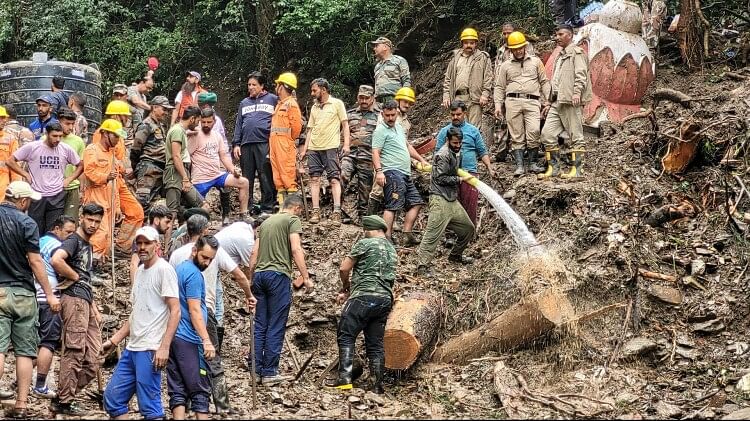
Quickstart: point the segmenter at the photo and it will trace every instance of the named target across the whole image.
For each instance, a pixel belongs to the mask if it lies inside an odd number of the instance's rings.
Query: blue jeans
[[[253,282],[252,291],[257,300],[256,311],[254,323],[255,327],[255,359],[257,373],[263,378],[278,375],[279,358],[282,350],[287,320],[291,303],[291,280],[287,275],[273,271],[255,272]]]
[[[104,407],[109,416],[114,418],[128,413],[128,404],[133,395],[136,395],[140,412],[145,419],[163,418],[165,414],[161,402],[161,370],[155,370],[153,363],[154,351],[131,351],[126,349],[123,353],[109,382],[104,393]]]

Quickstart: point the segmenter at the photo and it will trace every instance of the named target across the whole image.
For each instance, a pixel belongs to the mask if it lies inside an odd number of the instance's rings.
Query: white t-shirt
[[[250,260],[254,245],[254,233],[251,225],[244,222],[234,222],[214,235],[219,242],[221,247],[227,252],[237,265],[250,266]]]
[[[202,272],[206,286],[206,307],[215,313],[216,294],[217,283],[221,281],[218,276],[220,270],[228,273],[234,271],[238,266],[225,250],[220,245],[215,257],[209,266]],[[191,259],[192,249],[195,243],[191,242],[175,250],[170,257],[169,264],[176,268],[181,263],[187,260]]]
[[[130,332],[129,341],[126,348],[132,351],[158,350],[166,329],[170,313],[164,298],[172,297],[179,298],[177,276],[175,270],[164,259],[159,258],[156,264],[146,270],[141,264],[136,273],[131,295],[132,311],[130,317]]]

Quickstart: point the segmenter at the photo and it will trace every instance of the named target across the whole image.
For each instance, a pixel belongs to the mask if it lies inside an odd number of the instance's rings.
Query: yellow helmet
[[[476,30],[472,28],[467,28],[462,31],[462,32],[460,37],[461,41],[468,40],[478,40],[478,34]]]
[[[0,117],[9,117],[9,115],[5,107],[0,106]]]
[[[526,46],[528,43],[525,37],[521,32],[515,31],[508,36],[507,43],[508,48],[513,49],[517,49]]]
[[[287,85],[293,89],[297,89],[298,84],[297,79],[297,78],[294,74],[290,72],[280,74],[277,79],[276,78],[275,83],[283,83]]]
[[[105,112],[105,115],[122,115],[131,116],[130,107],[127,102],[119,100],[112,100],[108,105]]]
[[[127,137],[127,134],[123,128],[122,123],[114,119],[107,119],[102,122],[100,126],[100,130],[109,132],[117,135],[123,138]]]
[[[413,89],[409,87],[401,87],[397,92],[394,98],[396,100],[404,100],[408,101],[412,103],[415,103],[416,99],[415,93]]]

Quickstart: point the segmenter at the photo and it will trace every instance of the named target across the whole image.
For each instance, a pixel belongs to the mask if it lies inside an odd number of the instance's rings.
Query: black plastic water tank
[[[52,78],[59,75],[65,79],[64,91],[69,95],[78,91],[83,92],[87,98],[84,114],[88,121],[88,127],[90,134],[99,126],[102,116],[101,73],[96,67],[64,61],[48,60],[47,53],[34,53],[31,61],[22,61],[0,64],[0,104],[12,104],[16,109],[20,122],[27,127],[37,116],[35,100],[39,97],[51,92]]]

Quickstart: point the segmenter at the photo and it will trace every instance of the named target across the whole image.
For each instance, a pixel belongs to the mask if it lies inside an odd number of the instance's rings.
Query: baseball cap
[[[146,238],[149,242],[159,241],[159,235],[155,228],[148,226],[143,226],[137,230],[135,236],[136,240],[139,236]]]
[[[374,41],[369,42],[372,44],[384,44],[388,45],[392,50],[393,46],[393,43],[388,38],[384,37],[380,36],[382,37],[379,37]]]
[[[199,83],[201,80],[201,74],[196,71],[189,71],[185,74],[188,75],[190,75],[196,78]]]
[[[372,86],[368,85],[360,85],[359,87],[358,96],[363,96],[372,97],[374,94],[374,89]]]
[[[123,84],[115,84],[113,88],[113,93],[126,94],[127,94],[127,86]]]
[[[40,193],[32,189],[32,188],[27,182],[23,181],[12,181],[8,186],[6,190],[6,196],[11,197],[18,199],[23,198],[30,198],[33,200],[40,200],[42,196]]]
[[[52,99],[50,95],[46,95],[46,94],[37,98],[35,102],[37,102],[41,101],[50,104],[52,103]]]
[[[167,97],[163,96],[156,96],[151,100],[150,105],[156,105],[161,106],[168,109],[172,109],[176,107],[170,105],[169,99]]]

